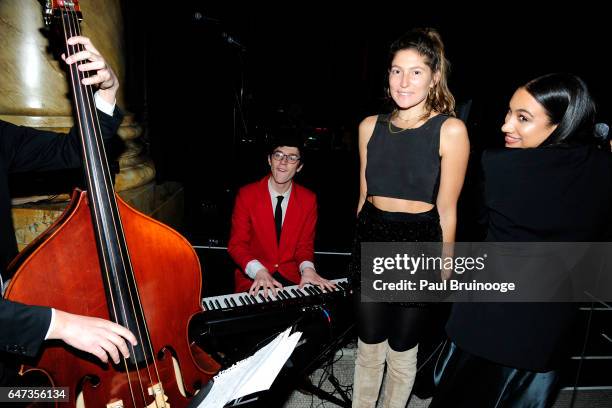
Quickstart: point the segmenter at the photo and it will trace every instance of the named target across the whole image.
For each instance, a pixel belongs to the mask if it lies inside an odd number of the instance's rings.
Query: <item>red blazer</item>
[[[233,211],[231,232],[228,247],[229,253],[239,267],[235,272],[235,292],[246,292],[253,282],[244,271],[248,262],[255,259],[262,263],[272,274],[275,270],[289,280],[298,284],[300,280],[299,264],[305,261],[314,261],[314,241],[317,216],[316,194],[293,182],[289,201],[282,228],[280,244],[277,243],[273,211],[268,185],[269,175],[259,181],[246,185],[239,190]]]

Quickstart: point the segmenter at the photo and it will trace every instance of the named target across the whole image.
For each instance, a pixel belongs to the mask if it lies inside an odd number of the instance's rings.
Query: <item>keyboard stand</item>
[[[308,376],[304,378],[297,389],[308,392],[322,399],[333,403],[344,408],[351,408],[352,402],[344,390],[342,390],[340,383],[334,375],[330,374],[327,379],[342,398],[340,399],[328,392],[312,384]],[[330,353],[334,353],[341,345],[345,343],[355,326],[354,322],[346,328],[325,350],[320,353],[318,358],[314,359],[310,367],[317,363],[320,363],[324,361],[326,357],[334,358],[334,354],[330,356]]]
[[[351,408],[352,403],[351,400],[346,393],[342,390],[338,381],[335,376],[331,375],[328,377],[328,381],[334,386],[335,391],[339,393],[342,399],[340,399],[328,392],[318,387],[314,386],[307,376],[298,387],[298,391],[303,391],[307,392],[316,396],[320,399],[328,401],[337,405],[344,408]]]

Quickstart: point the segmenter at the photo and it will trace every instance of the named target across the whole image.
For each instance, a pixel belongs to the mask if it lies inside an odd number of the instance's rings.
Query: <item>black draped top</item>
[[[482,161],[484,176],[484,200],[488,219],[487,242],[569,242],[609,240],[612,215],[612,153],[589,146],[525,149],[499,149],[485,152]],[[568,339],[577,309],[573,303],[455,303],[446,328],[449,336],[459,347],[475,355],[503,365],[537,371],[546,371],[557,367],[561,359],[567,356]]]

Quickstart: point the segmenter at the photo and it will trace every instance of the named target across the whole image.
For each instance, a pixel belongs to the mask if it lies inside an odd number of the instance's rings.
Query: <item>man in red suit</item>
[[[261,288],[267,298],[268,289],[276,291],[286,285],[311,283],[325,289],[333,289],[334,285],[317,274],[314,267],[314,241],[317,216],[316,194],[293,182],[293,177],[303,168],[299,139],[290,135],[285,135],[276,141],[268,156],[268,161],[271,171],[269,175],[258,181],[242,187],[238,192],[232,217],[232,225],[228,249],[229,253],[238,266],[235,272],[235,292],[249,292],[256,295]]]

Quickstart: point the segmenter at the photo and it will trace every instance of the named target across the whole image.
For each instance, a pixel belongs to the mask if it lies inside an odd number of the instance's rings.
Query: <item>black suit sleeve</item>
[[[47,307],[33,306],[29,306],[5,300],[0,298],[0,351],[29,356],[35,356],[39,349],[49,328],[51,317],[51,309]]]
[[[44,131],[15,125],[0,120],[0,163],[5,171],[0,173],[55,170],[69,168],[76,168],[81,166],[81,151],[78,130],[73,127],[67,135],[48,131]],[[34,356],[38,351],[49,327],[51,316],[51,309],[47,307],[25,305],[5,300],[0,298],[0,351],[29,356]],[[98,110],[102,135],[105,141],[109,140],[115,135],[123,117],[122,113],[116,108],[112,117]],[[3,235],[4,233],[15,234],[11,231],[0,231]],[[3,200],[8,199],[3,196]]]
[[[78,168],[81,164],[81,153],[80,140],[77,127],[73,127],[67,135],[53,132],[40,130],[22,126],[18,126],[5,122],[0,121],[0,133],[3,139],[0,145],[0,153],[9,173],[14,172],[41,171],[71,168]],[[116,108],[112,117],[98,110],[98,114],[102,135],[105,141],[109,140],[115,135],[123,117],[119,109]]]

